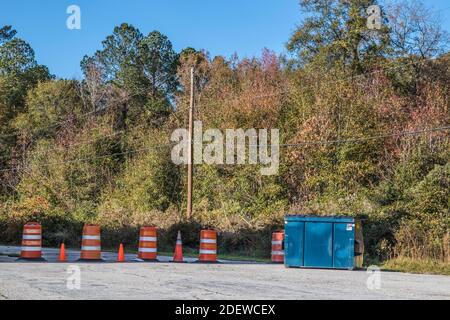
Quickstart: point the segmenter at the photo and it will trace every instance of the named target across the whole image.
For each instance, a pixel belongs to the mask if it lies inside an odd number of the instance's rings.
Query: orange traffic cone
[[[117,262],[125,262],[124,250],[123,245],[121,242],[119,249]]]
[[[181,233],[179,230],[178,232],[176,244],[175,250],[173,258],[173,262],[177,262],[180,263],[184,262],[183,255],[182,246]]]
[[[61,262],[67,262],[65,251],[65,245],[63,242],[60,247],[60,249],[58,261]]]

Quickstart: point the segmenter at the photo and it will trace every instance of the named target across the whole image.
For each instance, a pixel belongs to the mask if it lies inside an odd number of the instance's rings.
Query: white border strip
[[[82,238],[84,240],[100,240],[100,236],[92,235],[83,235]]]
[[[23,240],[41,240],[41,235],[23,235]]]
[[[200,250],[199,253],[202,254],[216,254],[217,251],[215,250]]]
[[[139,252],[148,253],[155,253],[157,252],[157,248],[139,248]]]
[[[214,239],[202,239],[201,238],[200,243],[205,243],[214,244],[218,242]]]
[[[99,251],[101,250],[101,246],[82,246],[81,249],[83,251]]]
[[[157,241],[157,237],[139,237],[139,241],[146,241],[155,242]]]
[[[25,251],[36,252],[40,251],[43,249],[40,247],[25,247],[25,246],[21,248],[21,250],[27,252]]]

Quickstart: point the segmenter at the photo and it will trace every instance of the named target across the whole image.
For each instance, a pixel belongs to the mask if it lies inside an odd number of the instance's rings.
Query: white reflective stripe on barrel
[[[139,252],[150,253],[156,253],[157,251],[157,249],[155,248],[139,248]]]
[[[101,250],[101,246],[82,246],[81,249],[83,251],[99,251]]]
[[[176,243],[177,244],[182,244],[182,241],[181,240],[177,240]]]
[[[282,251],[272,251],[272,255],[284,255],[284,252]]]
[[[39,234],[41,233],[41,229],[31,229],[25,228],[24,233],[29,234]]]
[[[23,238],[25,240],[39,240],[41,239],[41,235],[25,235],[24,233]]]
[[[281,245],[283,241],[279,240],[281,241],[272,241],[272,245]]]
[[[153,241],[153,242],[157,241],[157,237],[139,237],[139,241]]]
[[[202,254],[216,254],[216,250],[200,250],[199,253]]]
[[[22,249],[20,250],[25,251],[31,251],[35,252],[40,251],[43,249],[40,247],[22,247]]]
[[[216,240],[214,239],[202,239],[201,238],[200,243],[208,243],[213,244],[211,243],[216,243]]]
[[[100,240],[100,236],[96,235],[83,235],[82,238],[84,240]]]

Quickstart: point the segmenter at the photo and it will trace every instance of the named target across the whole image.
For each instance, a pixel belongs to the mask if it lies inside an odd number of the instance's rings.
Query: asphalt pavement
[[[313,269],[289,269],[280,264],[253,263],[234,261],[222,261],[218,264],[205,264],[195,263],[195,259],[187,259],[190,263],[178,264],[169,262],[171,257],[159,257],[160,263],[139,262],[134,254],[126,254],[126,262],[122,263],[115,262],[117,254],[104,252],[103,257],[105,261],[97,263],[79,262],[79,250],[67,250],[68,263],[57,263],[58,249],[44,249],[45,262],[21,262],[13,255],[19,253],[21,247],[0,246],[0,288],[0,299],[81,299],[85,300],[108,299],[214,299],[218,300],[237,299],[259,299],[266,300],[289,299],[441,299],[450,300],[450,276],[420,275],[395,272],[378,272]]]

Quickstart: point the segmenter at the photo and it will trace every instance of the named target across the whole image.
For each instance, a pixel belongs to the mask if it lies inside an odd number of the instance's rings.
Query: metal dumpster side
[[[353,269],[360,266],[362,262],[362,253],[355,252],[357,246],[361,252],[362,235],[360,221],[353,217],[325,216],[286,215],[285,220],[285,267],[292,267],[319,268],[344,269]],[[359,229],[356,233],[354,229]],[[358,259],[354,258],[358,255]],[[357,239],[355,243],[355,236]]]

